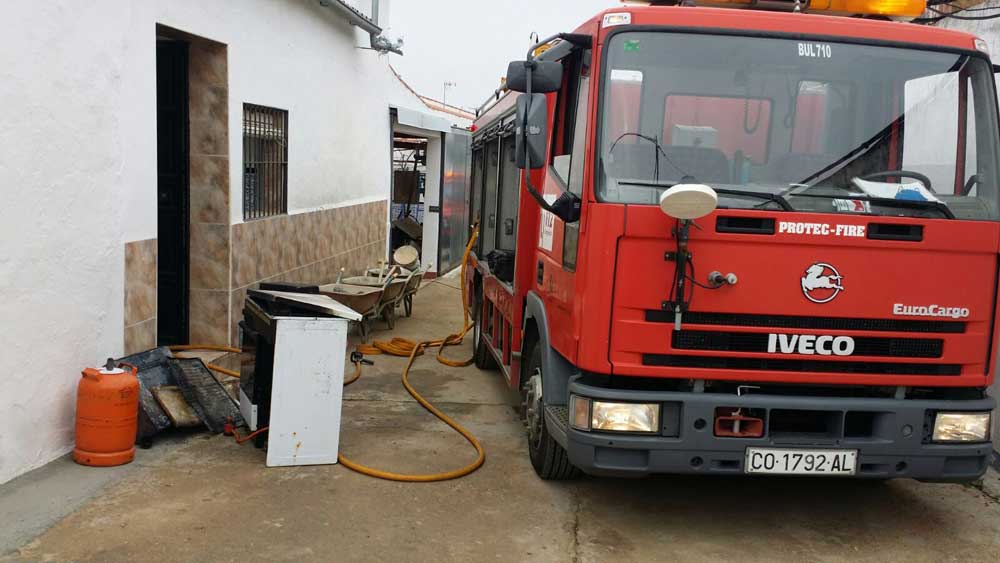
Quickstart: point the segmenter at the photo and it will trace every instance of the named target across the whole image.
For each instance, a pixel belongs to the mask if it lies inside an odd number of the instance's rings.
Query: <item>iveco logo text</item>
[[[897,303],[893,305],[893,314],[899,316],[917,316],[959,318],[967,318],[970,314],[969,308],[953,307],[943,307],[938,305],[920,306],[911,306]]]
[[[848,336],[808,335],[769,334],[767,352],[772,353],[810,355],[827,355],[848,356],[853,354],[855,347],[854,339]]]

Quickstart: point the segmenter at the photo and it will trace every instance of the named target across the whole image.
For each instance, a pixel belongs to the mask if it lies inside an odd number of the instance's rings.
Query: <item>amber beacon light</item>
[[[918,17],[926,10],[926,0],[812,0],[800,2],[799,7],[801,11],[809,13],[821,13],[835,15],[875,15],[905,17]],[[700,6],[711,6],[737,8],[760,9],[754,0],[696,0],[696,4]],[[779,9],[786,3],[790,12],[796,4],[792,1],[774,0],[767,3],[768,9]],[[659,2],[649,2],[655,5]]]

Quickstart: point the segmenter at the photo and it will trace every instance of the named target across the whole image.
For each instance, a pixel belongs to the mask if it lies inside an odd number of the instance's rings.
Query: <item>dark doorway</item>
[[[157,339],[159,345],[184,344],[188,341],[189,200],[188,81],[188,44],[180,41],[158,40],[156,52],[157,76],[157,118],[158,274]]]

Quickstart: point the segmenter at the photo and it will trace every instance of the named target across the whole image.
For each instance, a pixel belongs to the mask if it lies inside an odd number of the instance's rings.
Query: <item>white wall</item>
[[[0,21],[0,104],[4,109],[0,137],[0,302],[0,334],[4,334],[0,364],[0,483],[66,452],[72,441],[75,388],[81,369],[121,352],[123,333],[123,280],[126,184],[123,147],[129,143],[127,116],[122,113],[126,59],[123,48],[130,12],[112,4],[84,6],[66,2],[10,3]]]
[[[155,60],[154,28],[157,23],[228,45],[230,181],[230,216],[233,223],[242,222],[242,104],[246,102],[280,108],[289,111],[289,212],[294,214],[329,207],[388,198],[389,167],[373,165],[386,162],[390,155],[388,103],[381,86],[392,78],[376,52],[358,47],[368,47],[368,34],[350,26],[333,8],[325,8],[310,0],[242,0],[238,2],[203,2],[196,0],[161,0],[157,2],[128,3],[133,13],[129,39],[130,58],[135,62]],[[130,241],[155,237],[155,135],[129,147],[128,162],[144,163],[137,185],[148,186],[146,193],[133,194]],[[155,130],[155,66],[136,64],[129,80],[129,108],[135,110],[135,132]]]
[[[0,138],[0,331],[4,336],[0,372],[0,484],[66,452],[72,447],[75,388],[81,369],[123,352],[124,242],[156,237],[155,29],[158,23],[228,45],[231,220],[242,221],[242,102],[247,101],[289,110],[289,203],[291,212],[389,198],[390,138],[388,85],[395,81],[375,51],[355,48],[368,45],[368,36],[313,0],[241,0],[237,2],[182,0],[78,2],[74,0],[9,3],[0,22],[0,99],[4,112]]]

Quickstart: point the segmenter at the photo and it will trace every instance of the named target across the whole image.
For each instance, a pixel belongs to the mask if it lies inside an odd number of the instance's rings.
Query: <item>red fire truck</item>
[[[922,0],[734,0],[725,6],[627,5],[595,15],[573,32],[546,38],[508,68],[507,87],[479,110],[474,132],[470,215],[481,231],[467,275],[477,366],[498,368],[522,399],[531,462],[541,478],[662,473],[731,474],[797,474],[955,481],[977,479],[988,467],[996,338],[1000,232],[1000,136],[993,71],[984,41],[967,34],[892,20],[921,14]]]

